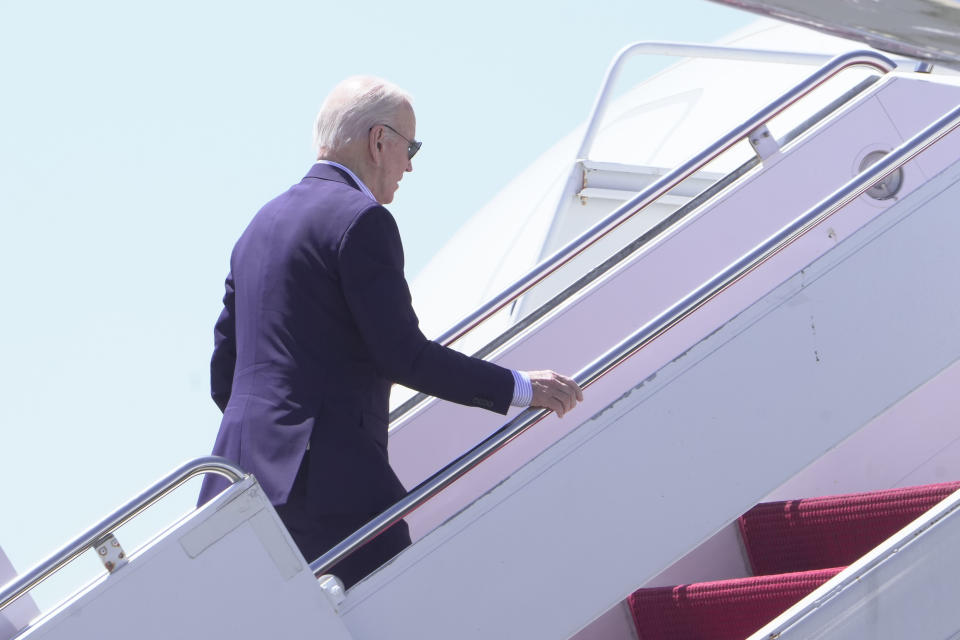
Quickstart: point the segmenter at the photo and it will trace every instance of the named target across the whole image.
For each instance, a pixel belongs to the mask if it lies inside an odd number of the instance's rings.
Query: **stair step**
[[[959,488],[960,481],[899,489],[758,504],[739,518],[739,528],[754,575],[780,574],[849,565]]]
[[[712,640],[743,640],[825,582],[841,571],[843,567],[828,569],[667,587],[640,589],[627,599],[640,640],[691,640],[708,638]]]

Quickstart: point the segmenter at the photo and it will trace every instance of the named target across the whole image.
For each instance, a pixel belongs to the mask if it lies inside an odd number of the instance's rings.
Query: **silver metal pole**
[[[615,83],[625,62],[636,55],[659,55],[694,58],[724,59],[768,63],[807,65],[823,65],[831,60],[831,55],[811,53],[743,48],[664,41],[644,41],[628,45],[619,51],[609,66],[588,120],[587,128],[576,156],[582,159],[586,158],[594,140]]]

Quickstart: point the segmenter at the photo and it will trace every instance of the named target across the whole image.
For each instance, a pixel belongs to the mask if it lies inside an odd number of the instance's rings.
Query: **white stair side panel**
[[[732,521],[769,492],[960,357],[960,298],[952,294],[960,262],[954,239],[960,236],[960,219],[955,214],[960,166],[954,166],[797,274],[646,380],[633,360],[602,379],[596,393],[620,395],[617,400],[349,592],[340,612],[355,638],[566,638]],[[785,251],[709,305],[723,305],[726,299],[785,256]],[[811,335],[810,316],[817,318],[817,335]]]
[[[567,374],[575,372],[833,191],[854,175],[864,149],[893,148],[903,141],[875,96],[899,93],[925,94],[922,105],[932,119],[960,100],[958,88],[900,78],[885,83],[817,132],[799,141],[773,165],[743,180],[601,282],[595,283],[586,293],[491,358],[502,365],[520,369],[553,369]],[[502,416],[435,400],[391,429],[390,461],[409,489],[506,422]],[[648,362],[644,378],[722,324],[734,314],[898,200],[879,202],[862,197],[802,240],[798,258],[777,273],[767,270],[767,277],[755,280],[755,288],[742,296],[742,303],[715,306],[696,331],[672,331],[639,358]],[[565,421],[552,416],[498,454],[482,469],[474,472],[408,518],[415,538],[442,522],[583,420],[577,414],[600,409],[591,397]],[[902,198],[929,177],[913,162],[905,167]],[[960,146],[956,140],[943,140],[955,157]]]
[[[131,555],[129,563],[102,577],[26,630],[17,640],[74,640],[86,638],[101,640],[168,640],[172,638],[230,638],[234,640],[261,640],[265,638],[347,640],[351,637],[257,483],[251,478],[238,483],[176,525],[142,551]]]
[[[561,292],[575,280],[574,274],[581,275],[587,273],[675,212],[679,206],[657,201],[579,255],[553,277],[549,278],[520,298],[512,317],[522,318]],[[573,205],[562,222],[557,222],[557,232],[572,237],[612,212],[620,203],[613,204],[608,200],[590,198],[585,203]],[[470,346],[482,347],[485,343]]]
[[[960,480],[960,393],[960,362],[957,362],[876,418],[869,424],[828,452],[814,463],[763,498],[763,502],[899,488]],[[877,464],[891,450],[897,450],[897,458],[887,459],[883,465]],[[909,436],[904,434],[903,425],[910,425]]]

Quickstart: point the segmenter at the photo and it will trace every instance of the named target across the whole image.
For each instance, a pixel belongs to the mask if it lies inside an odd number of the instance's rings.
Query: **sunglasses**
[[[408,139],[388,124],[382,123],[380,125],[385,127],[403,139],[408,143],[407,150],[408,160],[412,160],[421,147],[422,143],[421,141],[413,140]]]

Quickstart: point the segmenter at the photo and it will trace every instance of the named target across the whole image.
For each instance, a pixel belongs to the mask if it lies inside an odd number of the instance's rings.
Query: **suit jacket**
[[[273,504],[285,503],[309,441],[310,476],[322,479],[310,501],[320,514],[378,513],[406,493],[386,458],[389,388],[392,381],[447,400],[506,413],[513,393],[513,377],[507,369],[464,355],[427,340],[420,330],[403,272],[403,250],[396,222],[386,209],[363,194],[347,173],[329,165],[316,163],[302,181],[264,206],[250,223],[233,250],[221,314],[215,326],[215,346],[211,364],[212,398],[224,412],[213,453],[230,459],[255,475]],[[207,475],[199,497],[202,504],[225,487],[225,480]]]

